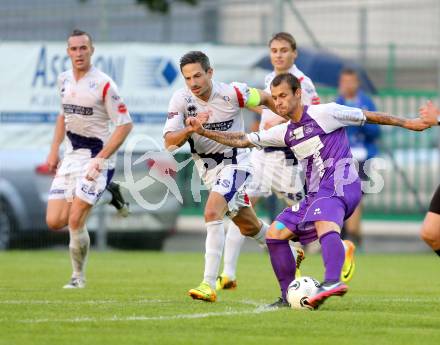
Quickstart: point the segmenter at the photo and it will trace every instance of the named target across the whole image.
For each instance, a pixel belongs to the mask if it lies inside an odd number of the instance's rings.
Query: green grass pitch
[[[70,267],[67,251],[23,251],[0,253],[0,345],[94,344],[116,345],[131,344],[265,344],[400,344],[440,344],[440,259],[433,254],[413,255],[358,255],[357,269],[348,294],[344,298],[335,297],[328,300],[319,311],[296,311],[292,310],[264,311],[261,306],[274,300],[280,294],[266,254],[245,254],[240,257],[238,290],[221,292],[216,303],[193,301],[186,294],[188,289],[196,286],[201,281],[203,266],[203,253],[92,252],[89,260],[87,289],[81,290],[64,290],[60,288],[69,279]],[[302,274],[322,279],[323,270],[320,256],[314,255],[305,259]]]

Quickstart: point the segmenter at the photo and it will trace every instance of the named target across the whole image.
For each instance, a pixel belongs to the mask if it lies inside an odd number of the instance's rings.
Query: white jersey
[[[289,70],[288,72],[295,76],[299,80],[301,84],[302,94],[302,103],[306,105],[312,105],[319,104],[320,100],[313,83],[312,80],[296,67],[295,63]],[[262,130],[265,128],[266,123],[276,118],[280,117],[269,109],[266,108],[262,111],[259,129]],[[274,71],[265,76],[265,91],[270,94],[271,92],[270,87],[271,83],[276,75]]]
[[[173,95],[168,107],[168,117],[163,132],[164,136],[167,132],[180,130],[185,127],[185,121],[187,117],[194,116],[201,113],[209,113],[209,120],[203,125],[205,129],[233,132],[244,132],[244,124],[241,109],[246,106],[250,92],[248,85],[241,83],[233,83],[229,84],[212,81],[212,92],[210,98],[206,102],[193,95],[189,89],[185,88],[177,90]],[[216,142],[212,140],[194,133],[188,140],[193,154],[206,154],[223,153],[231,150],[231,147]]]
[[[72,70],[65,71],[58,76],[58,86],[61,98],[61,114],[65,115],[66,145],[65,153],[68,155],[75,152],[75,156],[81,155],[85,157],[95,157],[108,141],[111,135],[111,124],[118,126],[126,124],[132,121],[126,106],[119,94],[116,86],[110,77],[92,66],[88,72],[80,80],[76,81]],[[108,159],[108,168],[114,167],[115,159],[114,155]]]

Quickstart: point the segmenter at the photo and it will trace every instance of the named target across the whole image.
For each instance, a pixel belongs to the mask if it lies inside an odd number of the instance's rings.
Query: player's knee
[[[82,224],[82,215],[80,212],[76,211],[77,212],[71,212],[70,216],[69,217],[68,224],[70,229],[77,229],[81,228],[84,224]]]
[[[279,229],[277,228],[276,223],[277,222],[273,222],[266,233],[266,239],[282,239],[281,237],[281,233]]]
[[[207,222],[218,220],[223,218],[220,211],[214,208],[212,208],[208,207],[210,208],[205,208],[204,215],[206,223]]]
[[[250,223],[240,223],[238,226],[242,235],[247,236],[252,236],[256,235],[259,231],[259,227],[254,224]]]
[[[67,225],[67,220],[59,218],[59,217],[51,215],[47,215],[46,218],[46,223],[49,229],[52,230],[59,230],[63,228]]]

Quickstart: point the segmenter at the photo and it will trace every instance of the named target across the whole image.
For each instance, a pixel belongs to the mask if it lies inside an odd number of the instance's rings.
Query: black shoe
[[[285,308],[285,307],[289,308],[290,306],[290,304],[281,297],[279,297],[275,302],[266,306],[266,308],[274,309]]]
[[[114,182],[110,182],[106,188],[112,195],[112,199],[110,203],[111,204],[116,208],[120,216],[125,217],[129,216],[129,204],[126,202],[121,193],[119,184],[118,184]]]

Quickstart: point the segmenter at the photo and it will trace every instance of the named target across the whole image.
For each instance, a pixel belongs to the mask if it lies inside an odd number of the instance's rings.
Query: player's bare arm
[[[187,142],[187,141],[194,132],[190,127],[186,127],[180,130],[167,132],[164,136],[165,146],[166,150],[172,151],[180,147]]]
[[[132,123],[128,123],[123,125],[117,126],[110,138],[108,142],[98,154],[97,157],[106,159],[110,157],[114,153],[115,153],[125,140],[131,131],[133,127]]]
[[[225,145],[238,148],[255,147],[247,138],[246,133],[242,132],[224,132],[220,131],[208,130],[204,129],[200,122],[195,118],[188,118],[186,121],[187,128],[198,134]]]
[[[172,151],[182,146],[190,137],[194,132],[187,127],[180,130],[167,132],[164,136],[165,146],[166,150]],[[196,117],[199,121],[202,124],[206,123],[209,119],[209,113],[205,112],[199,112]]]
[[[115,153],[125,140],[128,135],[131,131],[133,126],[131,122],[123,125],[117,126],[110,138],[108,142],[92,161],[90,162],[86,177],[89,180],[95,180],[103,169],[105,165],[105,160],[109,158],[113,153]]]
[[[430,125],[426,123],[423,119],[419,118],[408,119],[380,112],[364,111],[363,112],[366,118],[366,122],[369,123],[384,125],[388,125],[400,127],[415,131],[422,131],[430,127]]]
[[[432,101],[428,101],[425,105],[420,108],[419,112],[420,118],[421,118],[425,121],[424,122],[432,126],[437,125],[439,125],[440,121],[440,108],[434,105]]]
[[[63,141],[65,136],[65,132],[64,115],[60,114],[57,118],[55,127],[54,134],[51,146],[50,151],[47,158],[47,164],[50,171],[53,172],[55,171],[59,162],[59,148]]]

